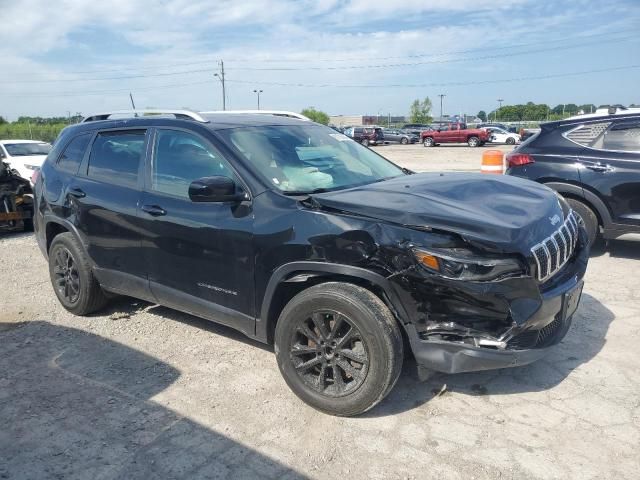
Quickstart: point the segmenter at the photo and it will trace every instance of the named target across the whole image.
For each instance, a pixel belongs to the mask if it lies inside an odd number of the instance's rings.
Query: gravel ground
[[[122,297],[94,316],[81,319],[68,313],[58,303],[49,284],[47,267],[31,234],[0,234],[0,478],[300,478],[333,478],[544,479],[637,478],[640,467],[640,380],[636,372],[640,361],[640,294],[632,280],[640,268],[640,243],[615,242],[592,258],[581,304],[566,339],[548,358],[526,367],[474,374],[438,375],[423,383],[417,380],[414,362],[407,362],[397,387],[380,405],[360,418],[340,419],[319,413],[297,400],[280,377],[272,350],[224,327],[162,307]],[[409,168],[477,169],[482,149],[462,147],[383,146],[378,149]]]

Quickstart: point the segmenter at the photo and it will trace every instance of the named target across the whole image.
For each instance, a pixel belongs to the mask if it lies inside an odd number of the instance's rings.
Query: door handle
[[[82,189],[78,188],[72,188],[67,192],[71,195],[77,198],[83,198],[87,195],[86,194]]]
[[[143,205],[142,207],[142,211],[152,216],[162,216],[166,215],[167,212],[162,207],[155,205]]]
[[[592,164],[590,165],[585,165],[586,168],[596,172],[607,172],[613,170],[613,168],[608,165],[600,164]]]

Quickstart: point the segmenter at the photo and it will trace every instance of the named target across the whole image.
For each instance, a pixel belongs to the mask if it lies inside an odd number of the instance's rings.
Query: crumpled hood
[[[427,227],[456,233],[467,239],[493,244],[500,250],[528,254],[531,247],[559,228],[565,216],[557,195],[549,188],[531,181],[511,176],[474,174],[470,173],[424,173],[404,176],[385,181],[344,190],[313,195],[313,199],[322,206],[411,227]]]

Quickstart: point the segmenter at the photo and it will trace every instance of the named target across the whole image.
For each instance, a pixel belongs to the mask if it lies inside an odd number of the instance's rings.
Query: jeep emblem
[[[561,218],[557,214],[555,215],[549,218],[549,219],[552,225],[554,225],[554,226],[561,221]]]

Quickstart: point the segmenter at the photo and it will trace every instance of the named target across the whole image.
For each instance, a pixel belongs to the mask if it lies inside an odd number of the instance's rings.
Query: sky
[[[563,103],[640,104],[640,0],[571,0],[414,0],[392,1],[356,0],[101,0],[0,0],[2,23],[0,30],[0,116],[14,121],[19,116],[62,116],[131,108],[129,91],[138,107],[213,110],[222,109],[221,81],[215,75],[224,60],[228,109],[255,109],[258,101],[254,90],[263,90],[260,98],[261,108],[298,111],[311,105],[330,114],[406,115],[413,99],[431,97],[436,115],[440,113],[439,94],[444,94],[444,114],[469,113],[494,110],[500,97],[504,105],[531,102],[555,105]]]

